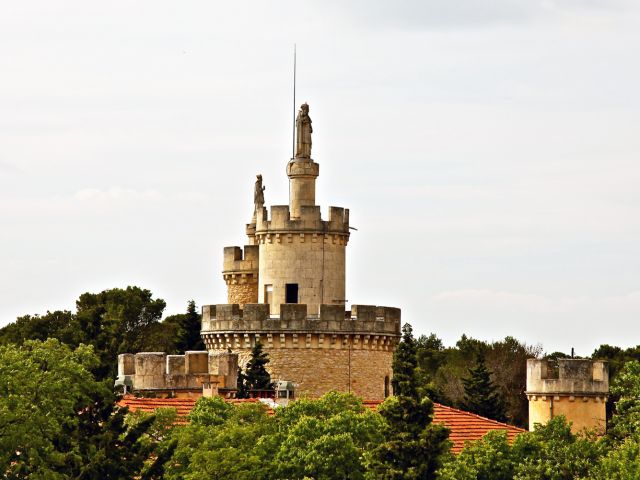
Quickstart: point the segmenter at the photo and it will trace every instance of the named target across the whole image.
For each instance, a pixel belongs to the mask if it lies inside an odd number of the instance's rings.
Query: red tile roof
[[[458,454],[463,448],[466,442],[478,440],[491,430],[506,430],[509,441],[513,441],[514,437],[526,430],[514,426],[492,420],[472,413],[435,403],[434,408],[434,422],[443,424],[451,430],[449,438],[453,444],[451,451]],[[127,395],[120,400],[119,405],[129,407],[130,411],[152,412],[158,408],[176,408],[179,419],[178,423],[183,423],[194,405],[197,399],[193,398],[138,398],[131,395]],[[230,399],[226,400],[232,404],[255,403],[258,399]],[[381,401],[363,401],[364,405],[372,410],[376,410]]]
[[[526,431],[517,427],[483,417],[475,414],[436,403],[434,406],[434,422],[443,424],[450,429],[449,439],[454,443],[451,450],[454,453],[458,453],[463,449],[466,442],[479,440],[490,431],[497,430],[505,430],[510,443],[517,435]]]

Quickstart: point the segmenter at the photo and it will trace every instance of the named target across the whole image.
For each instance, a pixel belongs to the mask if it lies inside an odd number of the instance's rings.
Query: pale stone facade
[[[224,251],[223,277],[228,287],[228,304],[203,307],[202,336],[210,352],[234,351],[239,353],[242,367],[246,363],[251,348],[257,340],[262,343],[270,359],[269,367],[272,378],[294,382],[297,395],[319,396],[331,390],[351,391],[369,400],[380,400],[389,394],[392,356],[400,336],[400,310],[394,308],[352,305],[351,311],[345,308],[346,299],[345,282],[346,250],[350,234],[348,209],[329,206],[328,219],[323,220],[315,198],[315,182],[319,175],[319,165],[311,157],[311,122],[306,103],[301,109],[298,125],[304,132],[298,135],[297,155],[287,164],[290,204],[264,207],[262,177],[258,175],[254,195],[255,210],[250,224],[246,225],[247,243],[246,247],[227,247]]]
[[[572,431],[577,432],[585,429],[594,430],[599,434],[604,434],[606,427],[606,402],[609,392],[609,375],[607,362],[582,359],[558,359],[557,365],[547,360],[529,359],[527,363],[527,395],[529,402],[529,418],[530,430],[534,429],[535,424],[544,424],[554,417],[564,415],[572,424]]]
[[[217,395],[222,391],[235,392],[237,384],[238,354],[229,353],[225,350],[217,352],[197,351],[189,351],[182,355],[170,355],[160,352],[143,352],[135,354],[126,353],[118,355],[118,376],[114,384],[137,393],[143,393],[154,396],[197,397],[203,394],[210,395]]]

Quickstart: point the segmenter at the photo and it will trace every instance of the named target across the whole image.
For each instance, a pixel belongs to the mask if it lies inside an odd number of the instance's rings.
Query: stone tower
[[[558,359],[557,364],[553,361],[537,359],[527,359],[527,388],[526,393],[529,403],[529,429],[533,430],[536,423],[543,424],[558,415],[564,415],[568,421],[572,422],[572,431],[577,432],[585,429],[594,429],[600,434],[604,434],[606,426],[606,402],[609,392],[609,374],[607,362],[584,359]]]
[[[289,179],[289,205],[274,205],[268,211],[264,204],[264,191],[261,174],[257,177],[254,193],[255,207],[251,223],[246,226],[247,244],[243,249],[236,246],[224,248],[223,277],[228,287],[228,304],[203,307],[202,335],[208,349],[215,352],[230,349],[239,353],[241,366],[247,361],[251,347],[257,342],[261,342],[269,354],[272,378],[295,382],[297,393],[318,396],[330,390],[352,391],[368,399],[383,399],[389,392],[392,356],[400,334],[400,310],[395,308],[355,305],[345,311],[345,252],[349,237],[349,209],[329,207],[328,220],[322,220],[320,206],[316,205],[315,182],[319,175],[319,165],[311,157],[311,122],[308,105],[303,103],[297,117],[296,154],[287,164],[287,175]]]

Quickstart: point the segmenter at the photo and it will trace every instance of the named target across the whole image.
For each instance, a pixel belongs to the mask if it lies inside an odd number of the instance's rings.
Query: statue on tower
[[[254,202],[256,211],[264,205],[264,193],[265,188],[262,183],[262,175],[258,173],[254,188]]]
[[[296,139],[296,151],[295,158],[311,158],[311,148],[312,144],[311,135],[313,131],[311,123],[313,123],[309,116],[309,107],[307,103],[301,104],[301,106],[296,119],[296,128],[297,132]]]

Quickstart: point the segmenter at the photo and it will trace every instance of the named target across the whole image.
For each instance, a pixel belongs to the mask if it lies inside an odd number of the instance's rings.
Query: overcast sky
[[[640,344],[640,3],[633,0],[499,0],[289,1],[273,2],[25,0],[1,2],[0,13],[0,326],[20,315],[72,308],[82,292],[138,284],[167,301],[167,314],[182,312],[191,297],[200,305],[226,302],[226,288],[221,276],[223,246],[245,244],[244,226],[251,218],[254,174],[263,173],[267,205],[288,203],[285,166],[291,154],[292,92],[292,46],[298,45],[298,101],[308,101],[314,128],[314,158],[321,166],[316,198],[326,216],[328,205],[350,207],[353,232],[347,251],[347,298],[353,303],[398,306],[418,334],[434,332],[450,345],[463,333],[492,341],[511,335],[546,349],[590,354],[601,342],[625,346]]]

